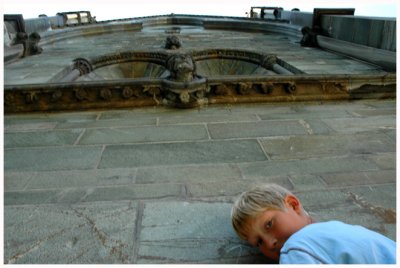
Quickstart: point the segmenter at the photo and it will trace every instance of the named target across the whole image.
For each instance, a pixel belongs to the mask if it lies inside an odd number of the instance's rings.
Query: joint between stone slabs
[[[104,151],[105,151],[106,145],[104,145],[103,144],[102,149],[99,155],[98,159],[97,164],[96,164],[94,169],[98,170],[101,162]]]
[[[213,140],[210,133],[208,126],[208,123],[204,123],[204,125],[208,138],[208,140],[211,140],[209,141]]]
[[[34,177],[35,179],[38,174],[38,172],[33,172],[33,174],[31,174],[30,178],[26,181],[24,186],[22,187],[22,191],[26,191],[28,190],[27,188],[30,183],[33,179]],[[5,188],[4,191],[5,192],[6,192]],[[3,177],[4,179],[4,176]]]
[[[140,239],[139,238],[142,226],[142,222],[144,211],[145,205],[142,201],[138,201],[137,206],[136,217],[135,226],[134,224],[133,241],[134,241],[133,246],[132,253],[132,257],[129,258],[129,262],[132,263],[137,263],[138,259],[139,249],[140,245],[139,243]]]
[[[189,200],[192,196],[190,192],[189,188],[187,184],[183,184],[181,190],[182,188],[182,195],[185,200]]]
[[[260,138],[257,138],[256,140],[265,156],[266,156],[267,160],[267,161],[271,161],[271,158],[267,153],[262,145],[261,140],[260,142]],[[241,170],[240,173],[242,173]]]
[[[74,141],[73,146],[75,146],[79,145],[80,140],[81,140],[84,135],[86,131],[86,128],[84,128],[77,138],[75,142]]]

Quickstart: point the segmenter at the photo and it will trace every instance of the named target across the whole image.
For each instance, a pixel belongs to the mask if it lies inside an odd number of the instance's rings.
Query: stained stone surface
[[[4,119],[5,140],[4,157],[4,263],[41,264],[237,264],[270,263],[258,251],[236,237],[230,222],[230,208],[237,195],[257,184],[270,182],[277,183],[293,191],[316,220],[338,220],[367,227],[396,240],[396,100],[366,100],[350,102],[343,102],[222,105],[190,110],[169,109],[164,107],[67,113],[6,115]]]

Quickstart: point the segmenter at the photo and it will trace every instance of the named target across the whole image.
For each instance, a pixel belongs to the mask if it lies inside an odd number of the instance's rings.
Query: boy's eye
[[[272,228],[273,222],[272,224],[272,220],[270,220],[266,222],[265,227],[267,229],[268,229]]]
[[[263,241],[260,237],[257,241],[256,246],[259,247],[262,245]]]

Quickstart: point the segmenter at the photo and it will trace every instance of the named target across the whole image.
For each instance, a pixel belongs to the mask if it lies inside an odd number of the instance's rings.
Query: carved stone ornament
[[[163,80],[162,84],[163,98],[163,103],[178,107],[192,107],[206,102],[205,93],[210,92],[206,82],[206,79],[197,75],[195,62],[190,54],[173,54],[167,59],[166,66],[170,73],[170,76]]]
[[[274,69],[273,68],[273,65],[277,63],[277,57],[274,55],[264,55],[266,56],[262,57],[261,61],[261,65],[266,68],[270,70]]]
[[[87,100],[89,99],[87,91],[84,89],[76,89],[75,91],[75,95],[78,100],[80,101]]]
[[[261,89],[262,93],[267,94],[271,94],[274,88],[273,84],[271,83],[262,83],[260,87],[261,87]]]
[[[63,95],[61,91],[57,90],[58,91],[53,92],[51,98],[52,101],[57,101],[61,99],[62,95]]]
[[[241,82],[243,83],[238,83],[237,88],[238,93],[241,95],[247,95],[251,93],[252,85],[251,83],[245,83]]]
[[[74,60],[74,68],[79,70],[81,76],[90,73],[93,69],[93,68],[89,61],[85,59],[81,58],[79,58]]]
[[[128,87],[124,87],[122,91],[122,94],[123,98],[128,99],[132,97],[134,93],[132,89]]]
[[[165,48],[173,50],[178,49],[182,46],[182,44],[180,40],[177,36],[173,35],[172,36],[168,36],[166,39]]]
[[[310,47],[318,47],[317,37],[317,33],[314,32],[310,27],[306,26],[301,29],[303,36],[303,37],[300,42],[301,46]]]
[[[100,92],[100,97],[105,100],[110,100],[112,97],[112,93],[110,89],[104,88],[105,89],[101,89]]]
[[[36,32],[31,33],[29,36],[24,32],[18,32],[15,39],[14,40],[14,44],[22,44],[24,49],[23,56],[21,57],[25,57],[42,53],[43,49],[38,45],[41,39],[40,35]]]
[[[27,104],[29,104],[36,103],[39,99],[36,93],[34,92],[28,92],[25,96],[25,100]]]
[[[293,83],[287,83],[285,86],[285,91],[290,94],[293,94],[296,90],[296,85]]]

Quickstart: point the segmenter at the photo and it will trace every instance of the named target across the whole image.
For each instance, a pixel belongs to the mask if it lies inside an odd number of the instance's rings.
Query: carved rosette
[[[177,82],[172,81],[164,79],[162,83],[162,92],[161,92],[164,104],[180,108],[186,108],[195,107],[207,103],[206,95],[209,91],[205,78],[198,77],[197,79],[187,83]]]
[[[79,71],[81,76],[90,73],[93,69],[93,68],[91,64],[88,60],[81,58],[79,58],[74,60],[74,69],[78,69]]]

